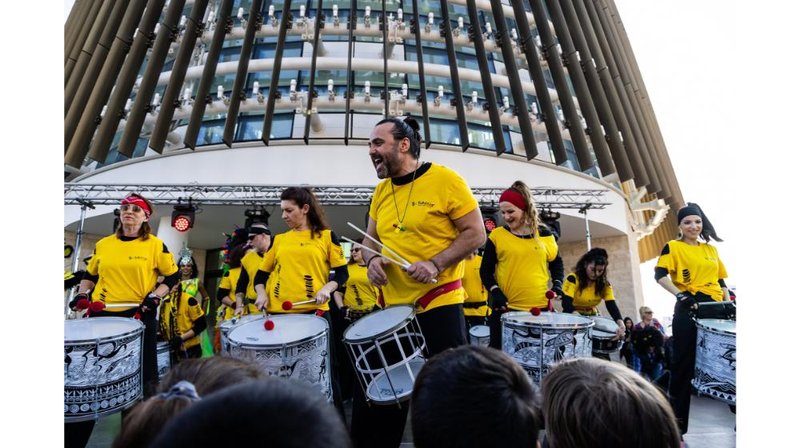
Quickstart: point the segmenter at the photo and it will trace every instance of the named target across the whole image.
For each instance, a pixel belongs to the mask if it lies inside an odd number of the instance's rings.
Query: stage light
[[[268,225],[268,221],[270,214],[264,207],[258,207],[260,208],[246,209],[245,212],[246,219],[245,224],[245,228],[249,228],[252,224],[258,222],[263,224]]]
[[[189,205],[183,205],[179,204],[175,206],[172,214],[171,225],[173,227],[180,232],[185,232],[192,228],[195,220],[195,208],[190,201]]]

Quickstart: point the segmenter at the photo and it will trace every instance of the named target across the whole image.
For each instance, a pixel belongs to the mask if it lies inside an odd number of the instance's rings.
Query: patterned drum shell
[[[129,318],[117,317],[97,317],[64,321],[64,406],[65,422],[75,422],[91,420],[126,409],[138,401],[143,396],[142,377],[142,342],[144,326],[140,321]]]
[[[553,365],[564,358],[591,357],[591,341],[589,337],[589,330],[595,324],[591,318],[565,313],[543,312],[537,317],[528,312],[509,312],[501,315],[502,329],[502,350],[516,360],[528,374],[534,384],[540,384],[543,377],[551,370]]]
[[[612,319],[599,316],[588,316],[596,323],[590,330],[590,338],[592,341],[592,352],[600,354],[610,354],[618,351],[622,348],[623,342],[621,339],[617,340],[611,340],[615,337],[618,326]]]
[[[697,325],[697,339],[695,371],[692,383],[698,392],[732,405],[736,405],[736,321],[717,319],[701,319],[696,321]]]
[[[273,330],[266,330],[263,325],[267,319],[263,316],[237,325],[228,333],[229,353],[231,357],[255,363],[270,376],[274,376],[293,379],[306,384],[317,390],[331,402],[332,396],[330,373],[329,332],[328,322],[323,318],[315,315],[299,314],[270,315],[275,325]]]
[[[239,325],[259,319],[263,319],[264,315],[254,314],[246,314],[237,319],[229,319],[220,323],[219,332],[220,330],[220,355],[225,356],[229,356],[230,350],[230,345],[228,341],[228,336],[232,329]]]
[[[157,358],[158,376],[159,380],[164,378],[171,368],[171,364],[170,349],[169,342],[161,341],[157,343],[156,353],[157,351]]]

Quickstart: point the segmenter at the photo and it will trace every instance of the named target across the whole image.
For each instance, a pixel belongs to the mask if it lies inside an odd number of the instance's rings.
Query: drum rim
[[[220,323],[220,330],[223,334],[223,328],[229,333],[232,329],[240,325],[242,325],[251,321],[258,320],[259,317],[265,317],[262,315],[247,314],[240,317],[240,320],[246,318],[247,316],[248,320],[243,322],[238,320],[235,324],[233,323],[226,325],[225,326],[226,322],[232,322],[232,318],[224,320]],[[252,319],[248,318],[253,315]]]
[[[727,335],[731,335],[735,336],[737,334],[736,331],[735,320],[717,319],[696,319],[695,321],[698,328],[715,333]],[[711,327],[707,324],[711,322],[733,322],[734,326],[734,330],[733,331]]]
[[[327,320],[321,317],[320,316],[296,313],[289,314],[271,315],[270,318],[275,318],[281,316],[294,315],[312,317],[320,320],[325,323],[325,327],[323,331],[300,339],[285,343],[275,344],[261,344],[257,345],[252,343],[236,343],[231,337],[232,331],[227,334],[226,337],[228,344],[232,349],[234,347],[245,348],[266,349],[292,347],[307,342],[312,341],[324,335],[329,337],[331,333]],[[258,321],[256,318],[253,322]]]
[[[103,316],[102,317],[90,318],[85,319],[100,319],[107,320],[111,319],[116,320],[122,319],[133,322],[138,323],[138,327],[125,333],[105,337],[88,339],[81,339],[67,340],[65,335],[64,343],[70,345],[83,345],[96,343],[98,341],[111,341],[126,338],[144,332],[144,324],[139,320],[127,317]]]
[[[585,319],[588,321],[586,326],[576,323],[550,324],[546,324],[534,322],[515,321],[511,321],[511,319],[517,316],[523,316],[532,315],[526,311],[511,311],[501,315],[501,321],[504,326],[509,321],[509,323],[518,325],[529,326],[552,329],[584,329],[593,328],[595,324],[593,320],[585,316],[579,316],[568,313],[543,312],[539,315],[542,315],[546,313],[556,315],[556,314],[572,316],[572,317]]]
[[[408,325],[409,322],[416,320],[416,313],[413,306],[406,304],[400,304],[387,307],[363,317],[347,326],[342,334],[342,339],[344,343],[353,344],[358,344],[364,342],[373,340],[391,334]],[[350,330],[357,324],[363,324],[363,319],[373,315],[377,315],[383,311],[401,307],[409,308],[411,312],[408,317],[404,318],[401,322],[383,332],[360,338],[348,338],[347,335]]]
[[[473,325],[473,326],[469,328],[468,333],[476,337],[482,337],[480,338],[487,337],[488,337],[490,332],[490,329],[488,325]],[[475,327],[485,327],[487,332],[487,334],[485,335],[473,335],[472,330],[473,328],[477,328]]]

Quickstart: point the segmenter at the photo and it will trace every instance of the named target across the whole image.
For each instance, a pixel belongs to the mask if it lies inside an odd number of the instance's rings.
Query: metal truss
[[[138,192],[155,204],[177,204],[191,199],[192,203],[200,205],[242,205],[246,206],[275,205],[280,204],[280,195],[286,185],[235,185],[170,184],[147,185],[64,183],[64,205],[77,205],[88,206],[117,204],[130,192]],[[604,201],[605,189],[561,189],[545,187],[537,187],[530,190],[539,208],[556,209],[577,209],[582,212],[591,209],[602,209],[612,203]],[[363,206],[369,204],[375,187],[367,186],[336,186],[314,185],[313,189],[320,202],[325,205]],[[481,206],[495,206],[500,195],[507,187],[485,187],[471,189]]]

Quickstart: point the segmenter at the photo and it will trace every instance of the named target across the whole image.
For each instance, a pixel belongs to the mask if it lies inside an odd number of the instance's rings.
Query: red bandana
[[[506,189],[501,195],[498,202],[508,202],[514,205],[523,211],[527,210],[524,198],[521,193],[513,189]]]
[[[128,196],[121,201],[121,204],[131,204],[139,206],[145,213],[146,217],[149,218],[152,212],[152,211],[146,202],[142,199],[138,197],[134,196]]]

